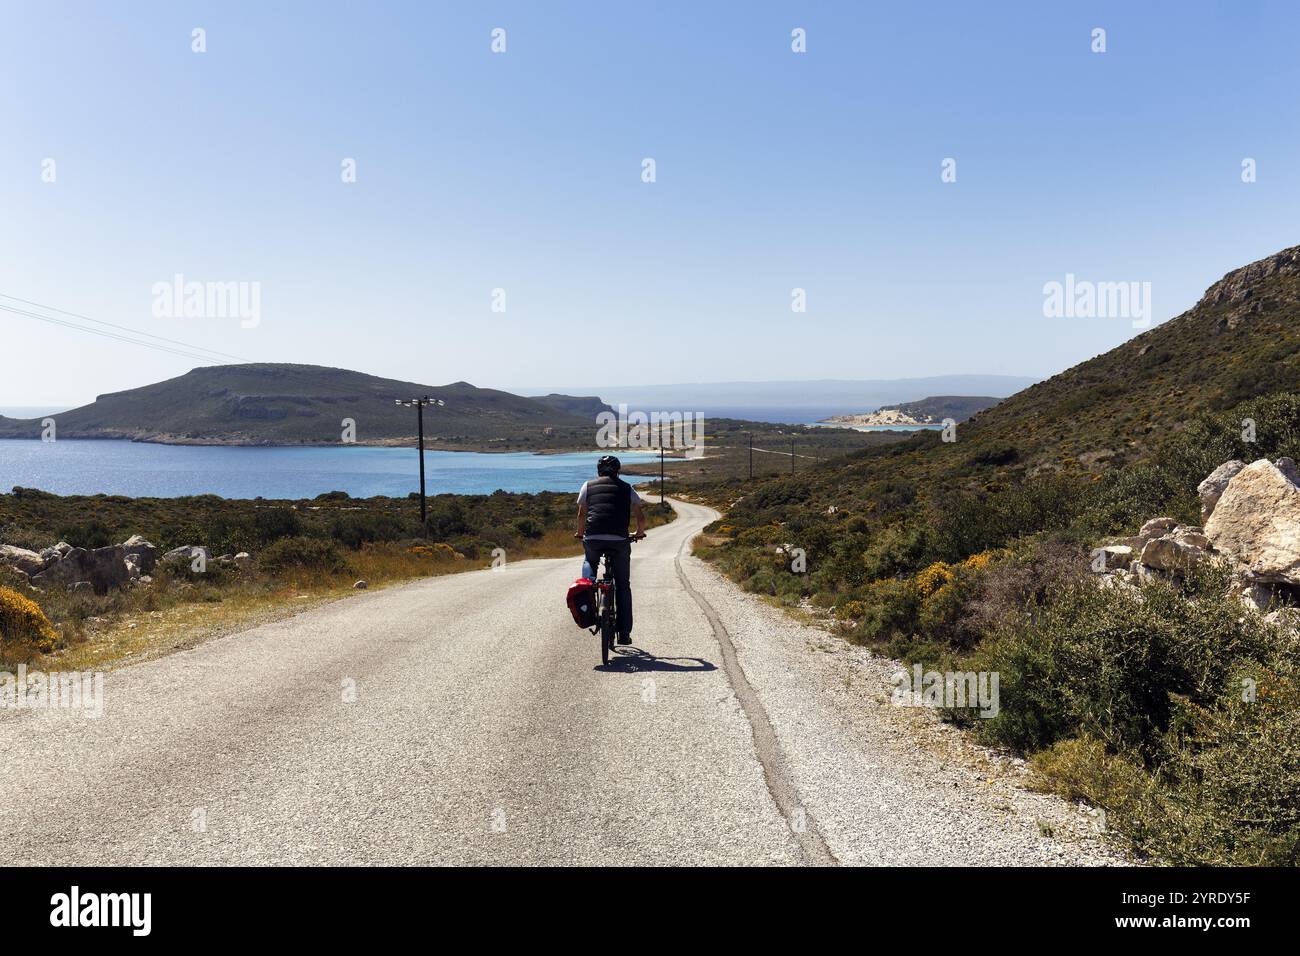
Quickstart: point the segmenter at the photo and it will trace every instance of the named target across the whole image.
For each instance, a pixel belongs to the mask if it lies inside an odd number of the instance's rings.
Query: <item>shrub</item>
[[[54,648],[59,635],[39,606],[21,594],[8,588],[0,587],[0,643],[13,646],[30,645],[41,653],[50,653]]]
[[[910,582],[891,579],[885,579],[871,583],[862,601],[862,613],[855,635],[865,641],[884,641],[897,636],[909,633],[916,617],[921,596],[916,587]]]
[[[92,519],[87,522],[63,525],[59,530],[57,536],[75,547],[90,549],[105,547],[113,543],[111,533],[107,526],[97,519]]]
[[[293,537],[279,540],[267,546],[258,557],[258,566],[265,571],[274,574],[297,569],[323,571],[329,573],[342,573],[348,570],[348,565],[333,541],[304,537]]]
[[[1170,583],[1154,581],[1137,590],[1099,588],[1088,582],[1070,587],[1034,620],[1013,625],[993,640],[982,668],[1002,672],[1003,699],[1000,716],[981,723],[984,731],[1002,743],[1027,750],[1047,746],[1066,735],[1088,734],[1114,751],[1139,755],[1150,765],[1164,757],[1163,734],[1169,727],[1176,694],[1198,704],[1210,703],[1219,695],[1236,660],[1266,659],[1268,653],[1263,624],[1247,618],[1221,572],[1208,571],[1191,581],[1188,595]]]
[[[536,539],[540,538],[544,535],[545,531],[544,525],[536,519],[529,517],[515,519],[511,524],[515,532],[520,536],[527,539]]]
[[[350,512],[335,518],[331,525],[330,534],[333,539],[353,550],[361,549],[362,545],[370,542],[397,540],[407,535],[408,528],[396,517],[386,514]]]

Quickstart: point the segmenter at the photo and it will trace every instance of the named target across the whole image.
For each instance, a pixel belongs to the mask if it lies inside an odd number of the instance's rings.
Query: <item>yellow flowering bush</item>
[[[29,643],[42,653],[48,653],[54,649],[58,634],[40,607],[28,598],[9,588],[0,587],[0,642]]]

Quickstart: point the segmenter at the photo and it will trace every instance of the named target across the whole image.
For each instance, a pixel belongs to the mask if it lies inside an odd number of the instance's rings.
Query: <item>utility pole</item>
[[[752,431],[748,433],[749,447],[749,478],[752,482],[753,476],[753,434]]]
[[[791,474],[795,474],[795,440],[792,436],[791,441]]]
[[[659,429],[660,473],[661,509],[665,502],[664,481],[665,483],[664,465],[663,423],[661,419],[659,423]]]
[[[445,406],[444,400],[425,397],[406,400],[395,400],[396,405],[404,407],[417,407],[418,445],[420,485],[420,509],[421,525],[426,531],[427,513],[425,478],[423,417],[423,407],[428,406]]]

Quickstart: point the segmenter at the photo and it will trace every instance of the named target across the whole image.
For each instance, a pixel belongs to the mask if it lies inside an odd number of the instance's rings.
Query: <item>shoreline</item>
[[[176,447],[267,448],[317,448],[338,449],[351,447],[416,449],[418,438],[360,440],[353,442],[279,442],[214,439],[177,439],[145,438],[111,435],[72,435],[59,437],[57,441],[107,441]],[[429,452],[443,451],[461,453],[554,455],[562,454],[611,453],[609,449],[587,446],[566,445],[541,448],[503,448],[498,445],[457,442],[439,442],[426,438],[424,451]],[[641,449],[615,449],[614,452],[659,455],[659,448]],[[39,437],[0,435],[0,441],[41,441]],[[673,450],[666,457],[684,457]]]

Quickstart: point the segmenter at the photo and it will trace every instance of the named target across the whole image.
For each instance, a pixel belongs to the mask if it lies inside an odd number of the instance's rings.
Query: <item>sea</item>
[[[357,498],[378,495],[402,497],[419,489],[419,453],[413,448],[357,446],[283,447],[178,446],[115,440],[61,440],[46,443],[39,440],[0,440],[0,492],[18,485],[64,495],[110,494],[137,497],[173,497],[208,494],[229,498],[301,499],[332,491],[343,491]],[[595,476],[595,463],[602,452],[549,454],[425,451],[426,493],[488,494],[498,489],[510,492],[567,491],[576,493],[583,481]],[[621,451],[618,456],[625,464],[658,460],[654,453]]]

